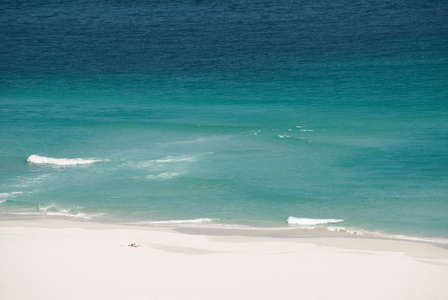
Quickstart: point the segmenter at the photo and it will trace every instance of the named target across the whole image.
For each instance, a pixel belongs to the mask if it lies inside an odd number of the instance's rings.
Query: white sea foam
[[[422,242],[426,242],[444,244],[448,244],[448,239],[440,238],[427,238],[402,235],[388,234],[379,232],[375,232],[359,229],[351,229],[343,227],[337,226],[324,226],[345,221],[341,219],[315,219],[299,218],[289,217],[287,222],[291,225],[299,225],[301,228],[313,230],[327,230],[333,232],[341,232],[349,234],[358,235],[381,238],[394,239],[413,241]]]
[[[101,161],[102,160],[96,159],[87,159],[75,158],[71,159],[65,158],[54,158],[35,155],[34,154],[29,156],[27,160],[29,163],[38,164],[45,164],[61,166],[62,166],[85,165],[90,164]]]
[[[127,224],[134,225],[147,225],[166,226],[170,226],[191,227],[204,226],[209,227],[213,227],[214,222],[218,222],[218,219],[203,218],[200,218],[196,219],[175,220],[155,221],[142,221],[130,222]],[[221,228],[221,224],[216,224],[218,225],[220,229]]]
[[[20,194],[22,194],[22,192],[11,192],[7,193],[0,193],[0,203],[2,203],[10,199],[15,197],[15,195]]]
[[[76,207],[69,209],[64,209],[55,204],[51,204],[47,206],[41,206],[39,203],[39,214],[44,214],[50,216],[58,216],[74,218],[87,220],[92,218],[95,217],[103,215],[105,215],[101,213],[97,214],[87,214],[79,212],[80,208],[81,207]]]
[[[49,216],[53,216],[71,218],[87,220],[91,219],[95,217],[104,215],[103,213],[93,214],[88,214],[80,212],[81,207],[76,207],[69,209],[64,209],[55,204],[51,204],[47,206],[42,206],[39,204],[38,210],[28,211],[21,211],[11,212],[10,214],[16,215],[33,216],[43,216],[41,215]]]
[[[146,161],[145,161],[138,163],[138,167],[145,168],[152,167],[161,168],[165,168],[169,165],[170,166],[178,164],[195,162],[197,158],[185,156],[172,157],[174,156],[168,156],[163,158]]]
[[[292,225],[298,225],[300,226],[277,227],[254,227],[250,225],[220,223],[218,219],[203,218],[188,220],[147,221],[131,222],[127,224],[140,225],[152,225],[169,226],[173,225],[185,227],[196,227],[198,226],[208,228],[243,230],[263,230],[268,231],[289,230],[293,230],[297,228],[312,230],[325,230],[333,232],[339,232],[356,235],[360,235],[370,237],[406,240],[411,241],[435,243],[444,244],[448,244],[448,239],[440,238],[428,238],[400,235],[387,234],[378,232],[372,232],[364,230],[350,229],[344,227],[326,226],[325,225],[342,222],[342,219],[320,219],[298,218],[290,217],[287,222]]]
[[[262,131],[260,130],[252,130],[248,132],[255,135],[256,135],[260,133]]]
[[[208,224],[213,222],[217,220],[216,219],[204,218],[197,218],[199,219],[183,220],[177,220],[157,221],[152,221],[147,223],[150,224],[158,224],[162,225],[164,224],[168,225],[173,224]]]
[[[50,177],[50,174],[40,174],[42,175],[34,176],[18,176],[17,178],[19,182],[18,183],[14,185],[14,187],[19,188],[27,188],[29,187],[38,185],[42,183],[42,182]]]
[[[187,162],[191,162],[195,161],[195,159],[191,157],[184,157],[186,156],[178,157],[173,157],[169,156],[162,159],[154,160],[154,162],[161,163],[170,163]]]
[[[187,140],[177,141],[165,143],[168,144],[186,144],[197,143],[209,141],[213,140],[215,139],[205,138],[196,138],[198,139]]]
[[[300,218],[290,217],[287,219],[287,223],[291,225],[307,226],[311,226],[329,224],[341,222],[345,221],[341,219],[318,219],[304,218]]]
[[[205,225],[209,226],[218,221],[218,219],[202,218],[198,218],[200,219],[182,220],[177,220],[155,221],[145,221],[131,222],[127,224],[140,225],[159,225],[163,226],[164,225],[168,226],[172,225],[189,226],[196,226]]]
[[[412,241],[421,242],[425,242],[443,244],[448,244],[448,239],[440,238],[429,238],[410,236],[406,235],[390,234],[379,232],[375,232],[363,230],[350,229],[343,227],[338,227],[330,226],[325,228],[326,230],[334,232],[342,232],[350,234],[366,236],[380,238],[394,239]]]
[[[157,180],[163,180],[170,179],[174,177],[179,176],[185,173],[181,172],[165,172],[157,175],[150,175],[146,176],[146,179]]]

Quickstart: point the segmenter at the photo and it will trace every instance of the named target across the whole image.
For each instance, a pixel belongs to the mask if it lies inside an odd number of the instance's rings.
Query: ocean
[[[283,0],[269,1],[243,0],[123,1],[3,0],[0,6],[0,216],[58,216],[71,219],[148,225],[280,228],[317,228],[448,243],[448,3],[444,1],[303,1]]]

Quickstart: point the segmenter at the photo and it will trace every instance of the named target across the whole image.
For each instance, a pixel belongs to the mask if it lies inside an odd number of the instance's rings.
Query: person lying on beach
[[[132,247],[136,247],[141,246],[136,244],[136,243],[132,243],[127,246]]]

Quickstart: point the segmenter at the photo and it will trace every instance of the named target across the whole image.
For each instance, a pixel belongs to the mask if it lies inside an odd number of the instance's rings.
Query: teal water
[[[357,230],[427,238],[448,238],[448,24],[448,5],[441,3],[387,1],[361,2],[343,1],[339,3],[283,0],[270,3],[251,1],[184,1],[180,3],[107,1],[93,5],[83,2],[46,1],[36,4],[30,1],[3,1],[0,5],[0,63],[0,214],[61,215],[70,218],[140,223],[193,219],[204,224],[285,227],[288,217],[345,220],[334,224],[322,224]]]

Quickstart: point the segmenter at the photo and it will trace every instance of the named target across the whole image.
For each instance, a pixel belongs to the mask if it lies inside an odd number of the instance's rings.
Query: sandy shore
[[[431,244],[392,240],[372,239],[335,233],[330,235],[317,236],[294,234],[290,232],[234,231],[203,229],[185,229],[153,228],[109,225],[46,219],[42,220],[0,220],[0,299],[258,299],[433,299],[448,299],[448,250]],[[140,247],[128,247],[135,241]]]

